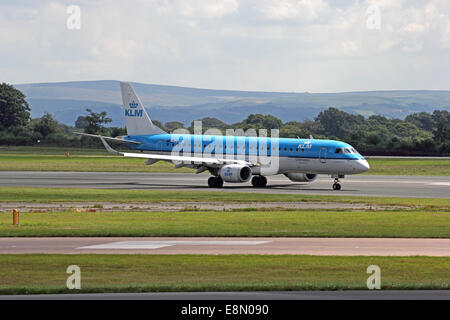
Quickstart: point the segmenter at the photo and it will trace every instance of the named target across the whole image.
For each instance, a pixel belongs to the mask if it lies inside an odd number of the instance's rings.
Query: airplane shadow
[[[147,189],[187,190],[212,190],[210,191],[231,190],[261,191],[268,190],[266,191],[275,190],[298,191],[309,192],[307,191],[316,192],[323,192],[338,193],[338,191],[332,190],[331,187],[329,189],[321,188],[311,188],[303,184],[291,184],[287,185],[281,184],[273,184],[269,185],[265,188],[253,188],[252,186],[244,185],[235,185],[225,184],[221,189],[215,188],[212,189],[207,186],[195,185],[167,184],[141,183],[130,181],[132,182],[123,182],[111,184],[112,183],[100,183],[102,182],[95,183],[95,185],[112,186],[116,187],[121,186],[125,189],[129,188],[136,189],[142,189],[149,188]],[[342,188],[344,189],[339,190],[340,193],[345,192],[355,192],[359,190],[348,189]]]

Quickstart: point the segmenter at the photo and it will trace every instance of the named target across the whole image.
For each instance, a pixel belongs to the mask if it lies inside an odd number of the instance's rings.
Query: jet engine
[[[312,182],[317,179],[317,174],[299,173],[285,173],[287,174],[283,174],[292,181],[299,182]]]
[[[219,175],[222,179],[223,181],[228,182],[246,182],[250,179],[252,175],[250,167],[236,164],[234,165],[226,165],[222,167],[219,171]]]

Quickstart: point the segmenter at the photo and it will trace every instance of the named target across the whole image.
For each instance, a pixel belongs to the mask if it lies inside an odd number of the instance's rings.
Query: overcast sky
[[[13,83],[110,79],[205,88],[245,90],[316,92],[411,89],[435,89],[450,90],[450,0],[377,0],[137,0],[120,1],[104,0],[53,1],[48,0],[0,0],[0,82]],[[77,5],[80,9],[81,29],[69,29],[67,24],[77,28],[75,16],[67,13],[68,5]]]

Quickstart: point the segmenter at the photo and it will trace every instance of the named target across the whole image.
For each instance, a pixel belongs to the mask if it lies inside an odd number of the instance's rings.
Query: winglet
[[[123,155],[122,153],[115,150],[109,145],[103,137],[100,137],[101,140],[107,151],[111,153],[116,154]]]

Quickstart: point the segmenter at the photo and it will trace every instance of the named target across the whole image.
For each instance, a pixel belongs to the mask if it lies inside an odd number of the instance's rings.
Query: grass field
[[[21,213],[21,227],[12,226],[12,217],[10,213],[0,214],[0,237],[25,236],[207,236],[302,237],[359,237],[450,238],[450,211],[369,211],[355,212],[333,211],[295,210],[297,211],[248,211],[214,212],[202,211],[160,212],[98,212]]]
[[[254,202],[318,202],[325,201],[330,202],[359,203],[389,205],[398,205],[405,206],[447,209],[450,208],[450,200],[443,198],[421,198],[377,197],[326,195],[307,195],[289,194],[229,192],[187,191],[134,190],[104,189],[62,188],[6,187],[0,187],[0,202],[38,202],[42,203],[49,202],[109,202],[126,203],[149,202],[165,202],[170,201],[183,202],[187,201],[192,202],[200,201],[203,202],[214,201],[233,202],[241,202],[245,203]]]
[[[239,255],[119,255],[0,255],[0,293],[6,294],[43,293],[172,291],[222,291],[279,290],[317,290],[366,289],[366,281],[369,276],[366,272],[368,265],[378,265],[381,270],[381,289],[450,289],[450,257],[352,257],[284,255],[279,256]],[[66,290],[67,270],[68,265],[78,265],[81,270],[81,290]]]
[[[159,162],[150,166],[146,166],[143,159],[127,158],[112,156],[103,150],[89,149],[78,149],[68,148],[68,150],[61,148],[45,148],[41,147],[37,148],[27,147],[0,147],[0,171],[88,171],[92,172],[96,171],[113,172],[193,172],[193,170],[186,168],[175,169],[171,163],[163,162]],[[370,159],[369,156],[369,161],[371,168],[367,174],[374,175],[418,175],[441,176],[450,176],[450,159],[394,159],[376,158]],[[65,152],[70,151],[71,156],[67,158]]]
[[[369,159],[370,169],[366,174],[371,175],[415,175],[438,176],[450,176],[450,159],[411,159],[379,158]]]

